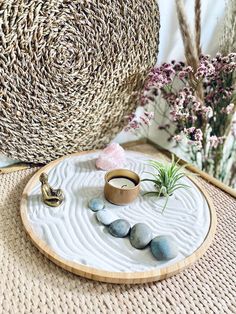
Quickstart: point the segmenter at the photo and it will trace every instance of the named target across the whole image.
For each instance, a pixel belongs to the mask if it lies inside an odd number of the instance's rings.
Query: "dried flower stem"
[[[201,42],[200,44],[201,36],[201,0],[195,0],[195,36],[196,48],[198,60],[200,59],[201,51]]]

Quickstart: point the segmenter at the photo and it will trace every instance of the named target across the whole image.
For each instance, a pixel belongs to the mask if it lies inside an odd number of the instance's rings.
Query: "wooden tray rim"
[[[29,222],[27,216],[27,199],[29,194],[38,180],[41,173],[49,170],[63,160],[69,157],[83,155],[97,152],[97,150],[92,150],[88,151],[75,153],[64,156],[51,162],[36,172],[27,184],[23,192],[20,207],[21,218],[24,226],[31,240],[41,253],[53,262],[64,269],[80,276],[97,281],[121,284],[132,284],[143,283],[162,280],[176,274],[190,266],[200,258],[201,258],[213,241],[216,230],[217,221],[216,212],[211,198],[201,185],[201,184],[191,177],[188,177],[199,189],[205,197],[209,206],[211,219],[209,230],[204,241],[191,255],[180,261],[170,266],[161,269],[139,272],[113,272],[101,270],[73,262],[68,261],[59,256],[42,240],[36,235]],[[132,151],[131,151],[130,152],[144,155],[146,154]],[[149,158],[152,157],[151,155],[147,155]]]

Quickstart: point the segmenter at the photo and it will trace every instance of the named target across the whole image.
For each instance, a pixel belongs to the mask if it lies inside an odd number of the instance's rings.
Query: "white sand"
[[[64,160],[49,172],[49,182],[55,188],[60,187],[64,191],[65,201],[60,207],[51,208],[41,203],[40,187],[39,183],[32,191],[28,201],[28,218],[38,236],[42,239],[59,255],[65,259],[96,268],[111,271],[140,271],[161,268],[179,261],[192,254],[203,242],[208,232],[210,224],[210,213],[208,205],[203,195],[193,183],[187,177],[180,181],[192,187],[188,190],[182,189],[176,191],[169,201],[167,207],[162,216],[161,211],[165,199],[141,195],[145,191],[153,189],[153,183],[143,181],[141,194],[134,202],[127,206],[116,206],[106,202],[106,208],[114,213],[117,217],[126,219],[130,222],[131,226],[139,222],[144,222],[153,230],[153,236],[166,234],[174,237],[179,247],[179,254],[175,259],[168,262],[158,262],[152,255],[149,248],[138,250],[132,247],[128,238],[120,239],[111,236],[107,231],[107,227],[103,226],[96,220],[95,213],[90,210],[87,205],[90,199],[96,197],[103,197],[104,171],[96,169],[95,163],[98,153],[93,153],[77,157],[71,157]],[[143,178],[147,176],[142,171],[154,171],[145,164],[150,157],[135,152],[127,152],[127,168],[136,172]]]

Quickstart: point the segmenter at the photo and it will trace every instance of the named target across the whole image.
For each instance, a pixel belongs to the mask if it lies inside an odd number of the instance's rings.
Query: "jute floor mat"
[[[217,210],[218,222],[217,233],[213,244],[203,258],[198,261],[194,266],[173,277],[161,282],[138,285],[115,285],[99,283],[81,278],[61,269],[45,258],[31,243],[22,225],[20,216],[19,205],[22,191],[25,185],[35,171],[31,169],[8,174],[0,175],[0,313],[108,313],[182,313],[208,313],[236,313],[236,200],[200,179],[205,188],[212,197]]]

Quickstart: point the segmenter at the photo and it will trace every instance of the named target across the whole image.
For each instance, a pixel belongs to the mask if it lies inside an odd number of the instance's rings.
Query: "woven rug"
[[[135,285],[119,285],[105,284],[81,278],[61,269],[45,258],[31,243],[25,231],[21,222],[19,206],[22,191],[26,183],[37,169],[30,169],[9,174],[0,175],[0,313],[100,313],[190,313],[212,314],[225,313],[236,313],[236,203],[235,199],[204,181],[199,179],[212,198],[217,209],[218,223],[217,233],[214,242],[203,258],[196,262],[194,266],[173,277],[163,281],[149,284]]]
[[[0,7],[0,113],[0,152],[12,158],[23,161],[44,163],[69,153],[104,147],[127,123],[128,117],[139,103],[140,94],[147,74],[156,62],[159,38],[159,10],[156,0],[75,0],[71,1],[45,0],[0,0]]]

